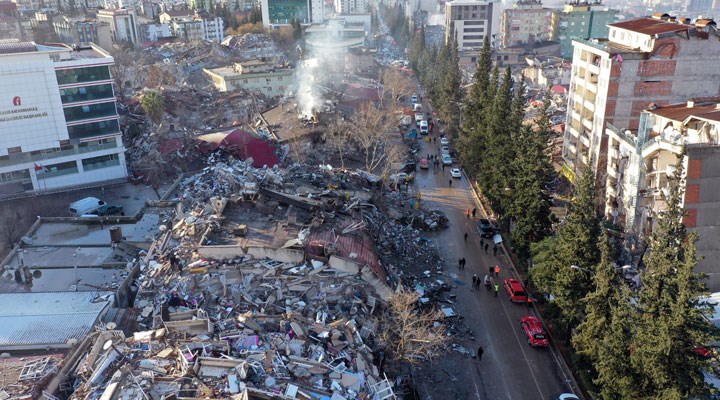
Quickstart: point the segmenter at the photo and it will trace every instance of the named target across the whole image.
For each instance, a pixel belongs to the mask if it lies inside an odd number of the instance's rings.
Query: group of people
[[[481,283],[485,286],[487,291],[494,291],[495,297],[499,296],[498,295],[499,289],[499,284],[495,282],[491,274],[487,274],[481,279],[477,274],[473,274],[473,289],[478,290],[479,292]]]

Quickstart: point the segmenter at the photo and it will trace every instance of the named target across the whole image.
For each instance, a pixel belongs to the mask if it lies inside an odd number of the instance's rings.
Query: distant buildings
[[[446,35],[445,39],[446,43],[453,37],[457,43],[459,52],[470,51],[478,51],[482,47],[485,35],[491,35],[493,14],[493,3],[488,1],[480,0],[453,0],[445,3]]]
[[[369,12],[368,5],[368,0],[334,0],[335,13],[340,14],[344,14],[365,13]]]
[[[653,103],[659,105],[676,103],[698,97],[717,96],[720,91],[720,70],[717,56],[720,52],[720,35],[713,20],[678,21],[665,14],[610,25],[609,40],[575,40],[572,75],[568,97],[567,122],[563,145],[563,157],[569,170],[584,171],[591,160],[597,174],[611,173],[610,154],[614,150],[608,145],[607,129],[624,133],[639,129],[641,112]],[[615,182],[608,180],[606,211],[613,209],[618,194]]]
[[[91,43],[99,43],[97,24],[97,22],[83,19],[74,19],[63,16],[53,20],[53,29],[60,39],[61,42],[70,46],[89,47]]]
[[[261,0],[261,6],[263,22],[263,26],[267,28],[290,25],[293,20],[297,20],[302,24],[307,25],[313,23],[322,23],[325,19],[325,9],[323,0]]]
[[[0,40],[5,39],[23,39],[25,33],[22,26],[16,4],[9,1],[0,1]]]
[[[231,91],[237,89],[242,89],[261,93],[269,97],[284,95],[288,87],[292,82],[293,69],[276,67],[274,64],[257,60],[247,62],[236,63],[232,66],[212,69],[204,69],[204,71],[211,79],[216,88],[222,92]]]
[[[129,43],[135,45],[139,45],[139,37],[137,27],[137,16],[135,10],[122,8],[123,9],[108,9],[98,10],[97,15],[97,21],[100,26],[98,28],[99,43],[102,48],[110,51],[115,43]]]
[[[518,44],[525,44],[531,42],[549,40],[552,36],[553,24],[553,13],[551,9],[543,7],[540,0],[520,0],[513,4],[512,8],[503,10],[500,35],[500,45],[503,47],[509,47]]]
[[[608,9],[598,1],[593,3],[574,1],[565,5],[564,10],[553,13],[553,19],[552,24],[555,33],[551,39],[560,42],[560,52],[562,57],[568,59],[573,58],[573,49],[572,40],[576,38],[589,38],[606,39],[609,31],[607,25],[616,21],[617,17],[617,10]]]
[[[221,18],[210,15],[204,12],[198,12],[191,10],[182,10],[178,11],[167,11],[159,15],[159,20],[161,24],[167,24],[172,35],[180,39],[189,40],[200,40],[220,42],[224,39],[224,24]]]
[[[29,42],[0,42],[0,145],[0,194],[4,195],[27,191],[36,191],[123,178],[127,175],[124,152],[110,72],[113,58],[97,47],[76,51],[65,45],[44,46]]]

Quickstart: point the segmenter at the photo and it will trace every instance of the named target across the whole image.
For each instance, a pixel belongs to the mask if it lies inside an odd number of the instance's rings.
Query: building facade
[[[508,47],[519,44],[525,44],[531,42],[549,40],[552,35],[553,29],[552,25],[553,21],[553,13],[551,9],[543,7],[540,0],[520,0],[513,4],[512,8],[503,10],[500,35],[500,45],[503,47]]]
[[[99,29],[99,42],[101,47],[106,50],[112,49],[113,44],[120,43],[130,43],[134,45],[139,44],[139,37],[137,27],[137,17],[134,9],[106,9],[97,11],[97,23],[103,25],[106,29]]]
[[[231,67],[227,67],[211,69],[204,69],[204,71],[212,80],[214,85],[219,91],[224,92],[240,89],[262,93],[267,96],[271,97],[284,95],[287,91],[292,82],[293,69],[289,68],[276,68],[273,64],[264,62],[257,60],[247,62],[236,63]]]
[[[306,25],[324,22],[326,17],[325,12],[324,0],[261,0],[261,8],[264,28],[274,28],[290,25],[293,20],[298,20],[301,24]]]
[[[638,19],[610,25],[609,40],[574,40],[574,52],[568,101],[568,112],[563,144],[563,157],[568,169],[576,172],[585,170],[591,161],[596,173],[604,171],[608,161],[608,152],[606,130],[610,125],[620,132],[637,130],[640,122],[640,114],[651,102],[659,105],[675,103],[696,97],[717,96],[720,92],[720,70],[716,56],[720,53],[720,36],[713,20],[677,21],[666,15]]]
[[[368,6],[368,0],[335,0],[334,3],[335,12],[338,14],[343,14],[366,13],[369,11]]]
[[[76,50],[64,45],[43,46],[28,42],[0,43],[0,157],[0,195],[6,196],[27,191],[39,191],[127,177],[126,165],[110,71],[114,59],[95,45],[90,49]]]
[[[63,17],[53,21],[53,29],[60,39],[61,42],[70,46],[89,47],[91,43],[99,43],[98,31],[96,22],[92,21],[87,21],[83,19],[72,19],[67,17]]]
[[[446,26],[445,40],[447,44],[453,36],[457,43],[459,52],[478,50],[482,47],[485,35],[491,35],[493,14],[493,2],[478,0],[454,0],[445,3],[445,10]]]
[[[172,35],[180,39],[191,41],[195,40],[199,40],[221,42],[224,38],[224,23],[222,19],[203,12],[198,13],[192,10],[186,10],[182,11],[168,11],[161,14],[159,18],[161,24],[167,24]]]
[[[684,220],[686,227],[699,233],[699,239],[696,245],[699,253],[703,258],[696,267],[697,271],[707,273],[712,292],[720,289],[720,269],[716,261],[720,255],[716,244],[720,238],[720,154],[720,97],[710,101],[699,101],[691,100],[678,104],[663,106],[654,105],[641,113],[638,129],[622,131],[612,126],[607,127],[608,143],[607,191],[609,201],[605,209],[608,218],[634,236],[642,238],[650,234],[654,226],[654,215],[667,209],[665,198],[669,181],[675,173],[678,162],[683,165],[685,182],[683,205],[688,214]]]
[[[607,39],[609,30],[607,25],[615,22],[618,14],[617,10],[608,9],[599,2],[595,3],[581,2],[575,1],[566,4],[562,11],[556,11],[553,16],[552,26],[554,30],[551,40],[560,41],[561,53],[562,58],[571,59],[573,56],[573,48],[572,39],[579,38],[587,39],[591,38],[602,39]]]
[[[24,40],[25,32],[21,23],[20,16],[17,9],[17,5],[15,3],[8,1],[0,1],[0,40],[5,39],[15,39]]]

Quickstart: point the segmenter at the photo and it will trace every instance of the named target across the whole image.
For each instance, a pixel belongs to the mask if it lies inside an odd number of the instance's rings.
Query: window
[[[108,84],[61,89],[60,90],[61,100],[63,104],[96,100],[103,99],[110,99],[114,97],[112,85],[108,83]]]
[[[95,122],[68,126],[68,131],[70,139],[80,139],[103,135],[119,133],[120,132],[117,118],[112,120]]]
[[[71,107],[67,107],[63,109],[64,114],[67,122],[79,121],[84,119],[97,118],[116,115],[117,113],[114,100],[111,102],[103,103]]]
[[[13,154],[22,153],[21,147],[17,146],[19,147],[14,147],[8,148],[8,154]]]
[[[284,79],[281,77],[282,76],[278,77],[278,81],[282,81]]]
[[[248,80],[247,79],[243,79],[243,83],[246,84],[248,83]]]
[[[119,158],[117,154],[111,154],[107,155],[85,159],[82,160],[83,170],[92,170],[116,166],[120,164]]]
[[[57,80],[59,85],[105,80],[110,80],[110,74],[108,66],[97,66],[95,67],[89,67],[65,69],[56,71]]]
[[[67,162],[49,165],[43,165],[43,168],[38,171],[38,173],[42,178],[46,178],[76,173],[78,172],[78,169],[76,161]]]

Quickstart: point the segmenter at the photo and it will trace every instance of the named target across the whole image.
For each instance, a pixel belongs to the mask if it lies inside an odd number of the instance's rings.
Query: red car
[[[504,285],[509,296],[511,301],[519,303],[527,303],[527,295],[524,289],[519,281],[515,279],[509,278],[504,281]]]
[[[544,330],[540,321],[536,317],[532,316],[526,316],[521,318],[521,324],[526,335],[528,339],[528,345],[535,347],[547,347],[549,344],[547,337],[545,335]]]

